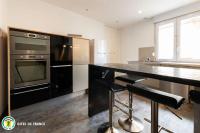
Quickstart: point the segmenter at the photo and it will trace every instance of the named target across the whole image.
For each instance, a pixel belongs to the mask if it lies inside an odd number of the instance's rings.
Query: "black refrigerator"
[[[51,44],[50,48],[51,56],[50,54],[51,62],[51,93],[52,97],[55,97],[67,94],[72,92],[72,68],[73,70],[72,63],[72,39],[71,37],[67,37],[55,35],[52,35],[50,39],[50,44]]]

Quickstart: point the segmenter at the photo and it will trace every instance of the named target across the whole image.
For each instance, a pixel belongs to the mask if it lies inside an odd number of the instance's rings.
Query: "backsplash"
[[[143,61],[141,62],[146,61],[155,61],[155,56],[154,47],[141,47],[143,48],[139,48],[139,61]]]

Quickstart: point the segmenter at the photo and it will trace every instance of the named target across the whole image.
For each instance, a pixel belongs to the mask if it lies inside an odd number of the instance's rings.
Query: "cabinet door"
[[[73,65],[73,92],[77,92],[83,90],[88,89],[88,65]]]
[[[80,38],[73,38],[73,64],[78,65],[89,64],[89,52],[90,54],[89,47],[89,40]]]
[[[67,94],[72,92],[72,66],[65,66],[67,67],[62,66],[64,67],[51,68],[51,84],[52,96],[54,97]]]

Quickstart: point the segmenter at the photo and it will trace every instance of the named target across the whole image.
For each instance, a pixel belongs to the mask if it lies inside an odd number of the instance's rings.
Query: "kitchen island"
[[[89,101],[88,114],[90,117],[95,115],[95,114],[99,113],[108,109],[108,88],[96,82],[97,79],[101,79],[106,73],[107,75],[107,80],[112,81],[114,81],[115,73],[116,72],[118,72],[130,74],[141,76],[148,78],[156,79],[166,81],[177,83],[194,86],[198,89],[199,86],[200,88],[200,69],[188,68],[182,68],[161,66],[157,66],[138,63],[133,63],[135,64],[105,64],[101,65],[95,64],[90,64],[89,67]],[[200,118],[196,117],[194,118],[196,119],[200,119]],[[199,124],[200,126],[200,123],[196,123],[194,124]]]

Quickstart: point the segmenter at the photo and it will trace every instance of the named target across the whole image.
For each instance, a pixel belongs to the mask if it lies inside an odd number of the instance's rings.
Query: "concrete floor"
[[[28,106],[18,109],[12,111],[12,116],[15,118],[16,122],[45,122],[45,126],[20,126],[16,125],[16,126],[13,130],[8,132],[15,133],[96,133],[99,126],[103,123],[108,121],[108,111],[103,112],[91,118],[89,118],[87,114],[88,112],[88,97],[85,93],[85,95],[81,95],[76,97],[71,97],[67,95]],[[191,104],[185,104],[180,110],[176,111],[179,115],[183,117],[183,120],[181,120],[167,110],[164,106],[160,106],[159,119],[159,123],[163,126],[172,131],[176,133],[193,133],[193,110]],[[143,133],[150,133],[150,124],[143,119],[146,118],[150,119],[150,101],[134,95],[134,116],[138,117],[143,121],[145,128]],[[119,117],[126,116],[121,112],[115,110],[114,116],[115,126],[119,128],[117,121]],[[127,101],[128,97],[127,91],[123,93],[119,94],[119,98],[123,101]],[[6,132],[1,127],[0,132],[2,133]],[[122,133],[126,133],[122,129]],[[165,131],[161,131],[161,133],[165,133]]]

